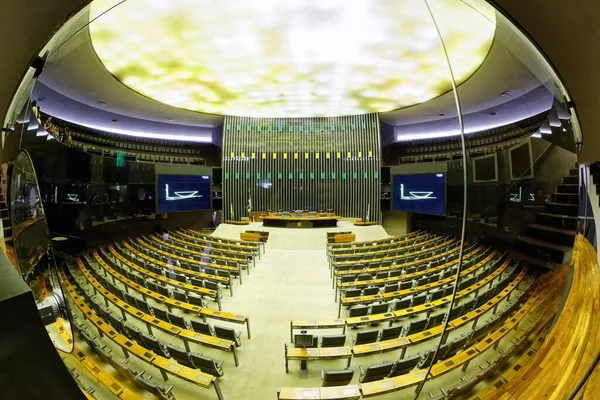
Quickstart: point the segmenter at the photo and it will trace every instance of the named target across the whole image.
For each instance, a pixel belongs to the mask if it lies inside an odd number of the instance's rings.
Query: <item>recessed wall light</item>
[[[95,104],[102,105],[106,105],[107,103],[105,101],[99,100],[95,102],[97,103]]]
[[[511,91],[505,91],[501,93],[501,96],[504,97],[512,96],[513,94],[513,92]]]
[[[445,116],[445,113],[441,113],[437,114],[439,116],[437,117],[441,117]]]
[[[493,116],[497,115],[497,112],[490,112],[489,115]]]
[[[111,122],[114,123],[118,122],[118,119],[112,119]]]
[[[173,119],[171,118],[165,118],[165,121],[173,121]]]

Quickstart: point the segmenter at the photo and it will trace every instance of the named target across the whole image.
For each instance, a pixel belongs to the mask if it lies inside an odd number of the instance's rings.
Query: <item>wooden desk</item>
[[[370,226],[379,225],[379,222],[377,221],[355,221],[354,220],[353,225],[358,226]]]
[[[241,232],[240,235],[240,239],[245,241],[256,242],[260,242],[260,235],[258,234],[253,233]]]
[[[294,228],[312,228],[333,227],[337,227],[337,222],[341,217],[332,216],[330,217],[296,217],[268,216],[263,218],[263,226]]]
[[[349,368],[351,363],[352,355],[350,348],[346,347],[315,348],[288,348],[287,343],[285,346],[285,361],[286,373],[289,372],[288,365],[288,360],[298,360],[302,361],[315,360],[324,360],[345,359],[349,360],[346,367]]]
[[[293,342],[293,331],[303,329],[328,329],[343,328],[343,332],[345,335],[345,319],[325,319],[321,320],[291,320],[290,325],[290,342]]]
[[[228,220],[224,220],[223,223],[235,225],[248,225],[250,224],[250,220],[240,221]]]
[[[358,385],[347,385],[349,386],[326,387],[307,388],[283,387],[278,389],[278,400],[293,400],[316,399],[321,399],[356,400],[360,398],[360,390]]]
[[[425,376],[426,372],[425,370],[420,370],[412,372],[393,378],[387,378],[367,383],[360,384],[360,388],[363,398],[371,397],[393,392],[407,388],[422,382]]]

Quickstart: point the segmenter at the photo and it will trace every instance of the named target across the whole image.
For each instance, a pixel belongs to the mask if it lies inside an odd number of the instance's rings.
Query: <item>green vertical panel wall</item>
[[[314,210],[332,209],[339,215],[345,217],[364,218],[370,203],[370,218],[375,221],[380,219],[380,190],[378,177],[380,169],[380,139],[378,118],[376,114],[320,118],[258,118],[226,116],[224,125],[243,129],[224,129],[223,146],[223,173],[229,176],[241,176],[247,179],[229,179],[223,181],[223,205],[224,219],[229,219],[232,206],[236,219],[247,214],[248,189],[252,198],[252,209],[256,211],[309,209]],[[372,157],[367,156],[372,151]]]

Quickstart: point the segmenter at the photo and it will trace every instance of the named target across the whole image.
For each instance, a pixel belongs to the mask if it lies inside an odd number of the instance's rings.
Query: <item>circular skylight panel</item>
[[[96,0],[92,3],[90,15],[90,33],[94,49],[109,72],[125,85],[143,95],[168,105],[206,113],[261,117],[308,117],[344,115],[388,111],[424,102],[452,90],[448,65],[435,25],[441,33],[452,64],[452,71],[458,84],[465,81],[481,65],[488,53],[495,33],[495,12],[484,0],[428,0],[435,22],[424,1],[416,0],[287,0],[129,0],[104,13],[118,2],[114,0]]]

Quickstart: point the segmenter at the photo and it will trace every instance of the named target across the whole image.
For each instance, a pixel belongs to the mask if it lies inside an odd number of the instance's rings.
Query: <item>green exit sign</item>
[[[116,166],[119,167],[125,167],[125,152],[121,150],[118,150],[116,156]]]

